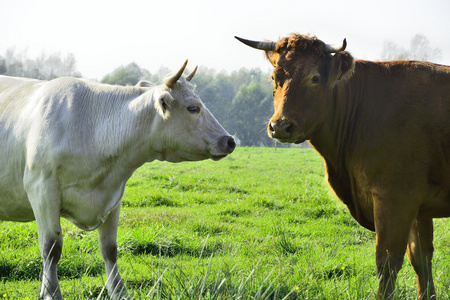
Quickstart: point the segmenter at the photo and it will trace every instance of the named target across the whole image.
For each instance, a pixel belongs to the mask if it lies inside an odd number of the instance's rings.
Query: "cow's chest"
[[[341,201],[346,204],[351,214],[360,225],[370,230],[374,230],[373,199],[369,188],[365,178],[364,173],[356,173],[359,175],[354,177],[354,173],[350,173],[345,169],[339,172],[330,165],[327,165],[329,183],[332,188]]]
[[[60,192],[60,215],[69,220],[82,229],[87,230],[93,230],[100,226],[106,219],[111,210],[120,204],[127,181],[134,171],[134,169],[128,169],[116,163],[109,163],[105,162],[101,163],[79,159],[80,164],[61,164],[55,173]]]
[[[84,230],[93,230],[100,226],[105,220],[112,209],[120,204],[124,190],[126,181],[122,181],[115,186],[107,186],[102,184],[92,189],[86,189],[76,185],[67,187],[64,188],[61,195],[61,216],[73,222],[75,225]]]

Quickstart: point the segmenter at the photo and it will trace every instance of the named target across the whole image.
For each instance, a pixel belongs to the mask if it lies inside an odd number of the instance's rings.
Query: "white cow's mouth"
[[[213,156],[211,153],[207,152],[190,152],[178,150],[166,149],[164,152],[164,160],[175,163],[185,161],[199,161],[207,159],[212,157]]]
[[[225,135],[219,139],[214,143],[209,143],[205,142],[208,146],[204,148],[200,146],[193,147],[188,145],[181,146],[168,148],[165,148],[162,153],[163,159],[170,162],[193,161],[198,161],[208,159],[212,159],[213,161],[217,161],[222,159],[233,152],[236,146],[234,139],[230,135]]]
[[[198,161],[208,159],[210,158],[211,160],[216,161],[220,160],[226,157],[229,154],[224,154],[216,155],[209,153],[184,153],[182,154],[178,153],[177,157],[178,158],[174,160],[181,161]],[[172,159],[174,158],[173,156]]]
[[[228,155],[226,154],[222,155],[212,155],[211,158],[213,161],[217,161],[222,159],[226,157]]]

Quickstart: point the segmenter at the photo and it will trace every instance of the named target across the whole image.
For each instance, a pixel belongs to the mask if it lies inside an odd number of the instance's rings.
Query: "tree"
[[[126,66],[122,66],[116,69],[110,74],[106,75],[101,81],[103,83],[113,84],[120,85],[136,85],[140,81],[143,76],[143,72],[139,66],[133,62]]]
[[[405,50],[394,43],[390,41],[386,41],[383,48],[381,56],[381,60],[387,61],[396,60],[407,60],[409,56],[409,52]]]
[[[227,128],[232,121],[230,114],[232,101],[235,96],[234,89],[229,76],[222,73],[216,76],[207,69],[204,73],[203,68],[194,78],[194,82],[196,86],[196,93],[202,100],[206,106],[222,125]]]
[[[262,81],[267,81],[269,77],[269,75],[268,75],[264,78],[265,76],[259,68],[247,70],[246,68],[242,68],[237,71],[233,71],[231,74],[230,79],[233,85],[235,92],[236,93],[237,93],[242,85],[248,85],[253,81],[259,81],[264,80]]]
[[[414,37],[411,41],[411,58],[415,60],[432,61],[434,61],[442,59],[442,52],[440,49],[436,48],[432,49],[429,45],[429,41],[424,35],[418,34],[414,36]]]
[[[6,74],[7,70],[6,63],[5,58],[4,60],[1,56],[0,58],[0,74]]]
[[[0,57],[0,74],[23,77],[27,77],[44,80],[48,80],[64,76],[81,77],[81,74],[76,69],[76,61],[75,56],[71,53],[67,54],[65,57],[58,53],[47,54],[43,53],[38,57],[34,59],[28,58],[26,51],[19,52],[18,53],[14,47],[8,49],[4,58]]]
[[[410,45],[410,49],[406,50],[401,47],[390,41],[386,41],[381,55],[381,60],[410,60],[433,61],[437,61],[442,59],[442,51],[437,48],[430,48],[428,39],[424,35],[420,34],[416,34],[412,39]]]
[[[67,54],[64,58],[60,53],[53,53],[49,55],[43,54],[34,60],[26,60],[25,65],[25,72],[30,75],[34,78],[48,80],[64,76],[81,77],[80,73],[76,71],[76,61],[75,56],[71,53]]]
[[[32,76],[27,76],[24,71],[23,64],[23,53],[16,53],[16,49],[13,47],[8,49],[7,48],[4,62],[5,60],[5,66],[6,72],[4,73],[5,75],[23,77],[30,77]]]
[[[271,140],[267,135],[266,129],[267,123],[273,113],[272,96],[267,87],[262,86],[259,82],[255,80],[248,85],[241,86],[236,96],[233,100],[231,113],[233,116],[233,121],[230,127],[236,134],[237,138],[241,140],[241,146],[260,146],[261,144],[266,146],[271,144]]]
[[[147,80],[155,83],[159,82],[159,75],[153,75],[147,70],[138,66],[135,62],[130,63],[130,64],[116,68],[113,72],[105,76],[101,81],[103,83],[119,85],[123,85],[124,86],[129,85],[133,86],[137,84],[141,80]]]

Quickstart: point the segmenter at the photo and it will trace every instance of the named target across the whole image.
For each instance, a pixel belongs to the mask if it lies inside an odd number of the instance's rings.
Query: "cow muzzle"
[[[269,122],[268,127],[268,133],[270,137],[279,141],[283,143],[293,143],[297,141],[293,137],[294,130],[294,126],[291,122],[287,121],[278,121],[276,122]]]
[[[213,153],[211,159],[216,161],[221,159],[225,157],[233,152],[236,146],[235,140],[230,136],[224,136],[219,139],[216,149],[217,148],[216,153]]]

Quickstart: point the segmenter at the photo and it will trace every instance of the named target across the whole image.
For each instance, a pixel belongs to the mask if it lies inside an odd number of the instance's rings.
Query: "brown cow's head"
[[[236,37],[240,41],[252,47],[263,50],[273,66],[272,78],[274,86],[274,105],[275,111],[268,125],[268,132],[269,136],[281,142],[300,143],[310,138],[313,133],[321,126],[329,115],[332,105],[332,96],[335,86],[350,78],[354,69],[354,59],[349,53],[344,51],[346,46],[345,38],[343,45],[338,47],[331,47],[315,37],[294,34],[281,39],[277,43],[271,42],[256,42],[246,40]]]

